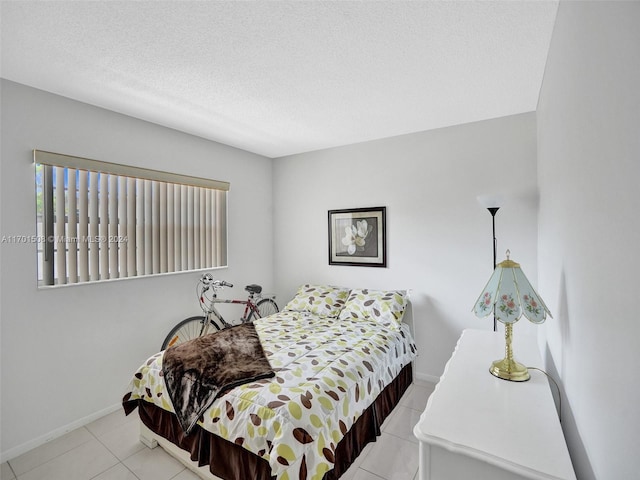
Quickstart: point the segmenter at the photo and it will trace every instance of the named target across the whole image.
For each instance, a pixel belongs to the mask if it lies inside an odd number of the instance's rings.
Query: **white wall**
[[[563,424],[578,477],[582,480],[613,480],[639,478],[640,410],[638,406],[640,391],[637,368],[640,361],[638,308],[640,221],[640,2],[562,2],[559,8],[538,110],[539,181],[541,198],[539,217],[539,282],[548,293],[544,297],[555,318],[543,326],[548,340],[548,366],[561,377],[564,390]]]
[[[532,282],[536,283],[537,213],[535,114],[531,113],[276,159],[274,165],[275,256],[277,288],[282,297],[291,297],[299,285],[306,282],[329,283],[336,285],[390,289],[412,289],[413,317],[420,356],[414,369],[421,378],[438,379],[463,328],[492,328],[492,320],[478,320],[470,310],[493,270],[491,216],[475,199],[478,194],[503,191],[509,195],[510,204],[497,213],[498,262],[502,260],[506,249],[511,248],[513,260],[519,261]],[[387,206],[388,268],[328,266],[328,209]],[[528,322],[520,322],[515,331],[526,331]],[[504,352],[495,352],[495,360]]]
[[[36,244],[5,244],[1,244],[1,415],[2,429],[1,448],[3,459],[9,458],[117,406],[133,372],[146,357],[157,351],[167,330],[180,319],[200,312],[194,294],[198,274],[188,273],[40,290],[36,288]],[[31,150],[35,148],[95,159],[230,181],[229,206],[229,267],[217,273],[237,285],[232,293],[243,294],[242,283],[262,282],[267,288],[273,284],[272,160],[3,80],[1,90],[2,112],[1,181],[1,235],[35,235],[35,203],[34,170]]]

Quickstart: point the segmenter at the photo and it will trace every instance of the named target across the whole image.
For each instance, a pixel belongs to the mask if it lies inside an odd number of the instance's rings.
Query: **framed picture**
[[[329,249],[329,265],[369,266],[374,267],[386,267],[386,207],[375,207],[373,208],[359,208],[353,209],[331,210],[328,213]]]

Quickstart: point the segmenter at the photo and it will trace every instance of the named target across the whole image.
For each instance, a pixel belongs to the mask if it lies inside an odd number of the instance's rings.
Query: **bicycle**
[[[197,285],[196,290],[200,306],[204,314],[187,318],[178,323],[169,333],[162,344],[162,350],[206,334],[210,331],[218,331],[233,325],[227,322],[214,306],[218,303],[240,304],[245,305],[243,316],[239,319],[242,324],[252,321],[256,318],[262,318],[278,312],[279,310],[273,295],[262,297],[262,286],[255,284],[248,285],[244,288],[248,293],[247,300],[223,299],[217,297],[218,290],[227,287],[232,288],[233,284],[220,280],[215,280],[210,273],[205,273],[200,279]]]

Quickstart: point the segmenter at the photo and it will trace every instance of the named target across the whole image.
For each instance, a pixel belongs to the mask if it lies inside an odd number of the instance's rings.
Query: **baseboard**
[[[414,379],[419,380],[431,383],[436,384],[440,381],[440,377],[422,373],[414,372]]]
[[[89,415],[34,439],[5,451],[0,452],[0,463],[4,463],[21,455],[48,442],[58,438],[76,429],[84,426],[104,416],[116,411],[123,406],[119,403]]]

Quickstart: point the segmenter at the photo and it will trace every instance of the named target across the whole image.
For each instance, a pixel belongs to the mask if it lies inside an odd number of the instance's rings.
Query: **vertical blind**
[[[39,283],[43,285],[58,285],[225,266],[227,262],[227,195],[229,184],[224,182],[133,167],[35,150],[38,228]]]

